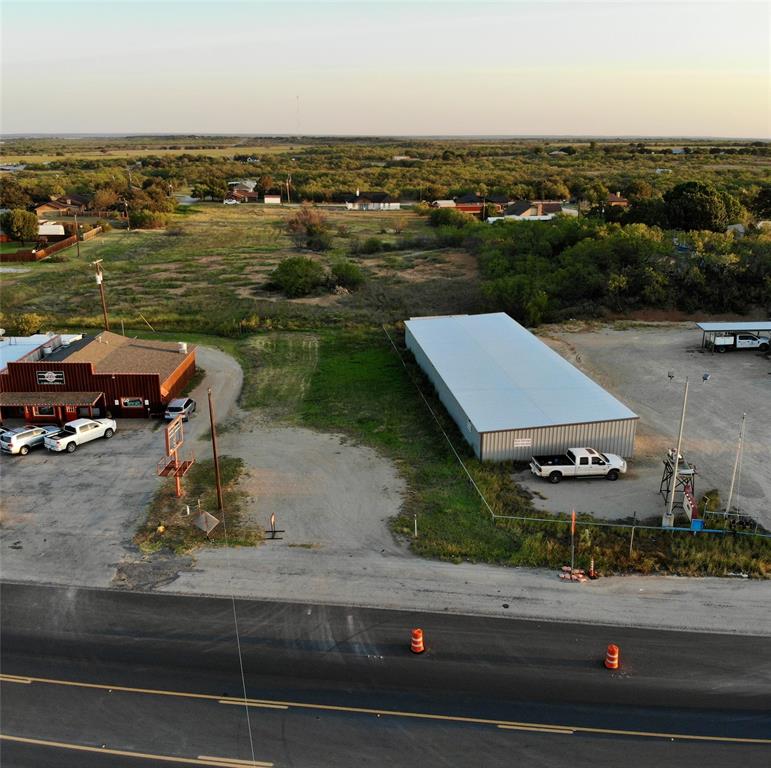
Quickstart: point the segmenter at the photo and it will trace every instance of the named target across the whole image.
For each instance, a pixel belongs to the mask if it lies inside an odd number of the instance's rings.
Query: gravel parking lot
[[[591,332],[549,332],[542,338],[640,415],[636,451],[628,475],[615,483],[604,481],[572,481],[553,486],[522,473],[517,479],[544,498],[535,497],[538,507],[559,511],[592,511],[606,519],[626,518],[636,511],[638,518],[661,515],[665,501],[658,494],[666,449],[676,443],[686,375],[690,383],[682,453],[697,467],[696,495],[717,487],[723,500],[727,500],[735,457],[738,433],[742,412],[747,414],[746,438],[742,466],[733,506],[751,515],[767,529],[771,529],[771,417],[771,365],[764,355],[749,351],[714,354],[701,350],[701,332],[690,323],[635,327],[627,330],[602,329]],[[708,383],[701,382],[704,372],[711,374]]]

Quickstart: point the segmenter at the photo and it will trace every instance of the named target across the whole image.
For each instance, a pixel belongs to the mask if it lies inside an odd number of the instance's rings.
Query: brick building
[[[72,339],[67,337],[50,336],[38,347],[15,359],[8,358],[4,369],[0,371],[0,419],[21,418],[29,422],[64,422],[75,418],[104,416],[108,413],[115,417],[148,417],[161,415],[168,401],[179,395],[195,373],[195,347],[180,343],[130,338],[106,331],[97,335]]]

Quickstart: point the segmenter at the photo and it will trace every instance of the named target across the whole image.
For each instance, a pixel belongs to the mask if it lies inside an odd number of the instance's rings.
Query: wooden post
[[[222,495],[221,480],[219,468],[217,446],[214,409],[212,401],[212,392],[210,387],[208,390],[208,401],[210,418],[211,436],[216,488],[219,513],[224,513],[224,507]]]

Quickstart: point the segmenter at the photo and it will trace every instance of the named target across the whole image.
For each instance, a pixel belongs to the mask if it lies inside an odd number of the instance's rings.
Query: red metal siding
[[[35,362],[9,362],[6,375],[0,375],[0,392],[100,392],[104,394],[106,410],[114,416],[134,417],[161,414],[169,400],[178,395],[195,373],[195,350],[186,355],[172,375],[161,386],[160,375],[156,373],[131,374],[125,373],[94,373],[92,363],[43,360]],[[64,384],[58,385],[37,383],[37,371],[60,371],[64,373]],[[138,397],[150,404],[142,409],[124,408],[120,405],[121,398]]]

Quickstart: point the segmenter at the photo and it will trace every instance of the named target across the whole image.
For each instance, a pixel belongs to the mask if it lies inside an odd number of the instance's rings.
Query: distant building
[[[663,168],[655,168],[655,173],[660,175],[663,174],[670,174],[672,173],[671,169]]]
[[[267,205],[279,205],[282,203],[282,199],[281,194],[275,193],[266,193],[264,196],[264,203]]]
[[[671,154],[675,155],[679,155],[686,154],[686,150],[683,148],[672,148],[671,150]]]
[[[629,205],[629,201],[622,196],[620,192],[610,193],[607,198],[606,205],[609,207],[626,207]]]
[[[257,181],[250,179],[238,179],[227,182],[227,184],[230,190],[232,191],[253,192],[257,185]]]
[[[453,208],[457,205],[454,199],[438,199],[431,202],[429,206],[436,208]]]
[[[576,209],[567,208],[563,201],[536,200],[537,201],[520,200],[514,202],[503,210],[501,217],[489,217],[487,222],[494,223],[499,220],[514,221],[524,220],[529,221],[548,221],[553,219],[556,215],[561,214],[577,217],[578,213]]]
[[[382,192],[367,192],[361,193],[357,188],[355,196],[350,196],[345,199],[345,205],[348,210],[360,210],[364,211],[373,210],[400,210],[400,202],[386,193]]]

